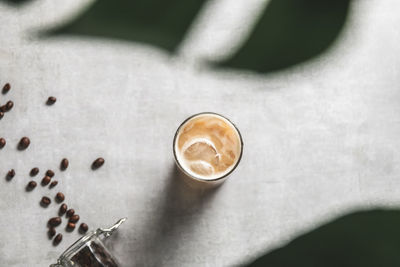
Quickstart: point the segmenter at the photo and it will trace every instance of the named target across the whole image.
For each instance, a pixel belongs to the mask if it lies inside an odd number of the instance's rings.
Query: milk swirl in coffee
[[[210,180],[219,178],[230,172],[235,166],[240,157],[241,151],[241,140],[238,132],[231,122],[219,115],[210,113],[203,113],[195,116],[186,121],[179,129],[175,141],[174,147],[177,160],[182,168],[190,175],[199,179]]]

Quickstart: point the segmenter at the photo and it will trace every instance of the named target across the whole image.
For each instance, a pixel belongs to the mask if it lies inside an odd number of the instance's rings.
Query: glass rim
[[[186,175],[191,178],[198,181],[203,182],[214,182],[219,181],[225,178],[229,175],[236,169],[240,162],[242,157],[243,151],[243,141],[242,136],[237,126],[230,120],[224,116],[218,113],[212,112],[201,112],[190,116],[187,118],[180,124],[175,133],[173,141],[173,152],[175,161],[180,170]],[[219,177],[218,177],[211,179],[205,179],[198,177],[195,176],[187,172],[182,166],[179,161],[177,157],[175,146],[177,139],[178,134],[183,125],[190,120],[198,116],[203,115],[207,115],[207,114],[219,116],[229,122],[234,128],[238,134],[240,142],[240,150],[239,157],[236,162],[235,164],[230,171]]]

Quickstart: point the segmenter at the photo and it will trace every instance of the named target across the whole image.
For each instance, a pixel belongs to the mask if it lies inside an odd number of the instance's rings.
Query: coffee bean
[[[32,168],[30,172],[30,176],[36,176],[39,172],[39,168],[35,167],[36,168]]]
[[[51,188],[55,187],[58,183],[58,181],[54,180],[56,181],[53,181],[51,182],[49,187]]]
[[[50,170],[47,170],[46,173],[47,176],[52,177],[55,175],[54,171]]]
[[[66,204],[62,204],[60,207],[59,211],[59,215],[61,216],[65,214],[67,210],[67,205]]]
[[[4,94],[9,93],[7,92],[11,89],[11,85],[8,83],[7,83],[3,86],[2,93]]]
[[[76,227],[75,223],[69,222],[68,221],[67,228],[67,229],[71,230],[75,229],[75,225]]]
[[[0,138],[0,149],[2,149],[6,144],[6,140],[4,138]]]
[[[43,177],[43,178],[41,182],[42,186],[45,186],[49,184],[51,180],[52,179],[48,176],[47,176]]]
[[[5,112],[6,112],[10,111],[13,107],[14,105],[13,101],[9,100],[11,101],[8,101],[5,105]]]
[[[92,169],[96,169],[99,168],[104,164],[105,160],[102,158],[97,158],[92,164]]]
[[[50,227],[48,231],[48,235],[51,239],[56,233],[56,231],[54,227]]]
[[[57,234],[53,241],[54,246],[55,245],[58,245],[62,240],[62,234],[60,233],[58,234]]]
[[[74,209],[69,209],[66,213],[67,217],[72,217],[73,216],[75,212]]]
[[[14,174],[16,174],[14,169],[10,169],[12,170],[9,170],[8,174],[7,172],[7,177],[11,179],[12,178],[16,175]]]
[[[15,173],[14,169],[12,169],[8,171],[6,176],[6,180],[9,181],[11,181],[15,175]]]
[[[0,118],[1,120],[4,116],[4,112],[3,111],[2,112],[0,108]]]
[[[69,164],[69,163],[68,159],[65,158],[61,160],[60,166],[61,170],[66,170],[68,168]]]
[[[46,104],[48,105],[52,105],[57,101],[56,97],[50,96],[47,100]]]
[[[54,217],[50,219],[49,218],[48,225],[54,227],[55,227],[61,224],[62,221],[60,217]]]
[[[59,192],[57,193],[55,198],[58,203],[59,201],[59,203],[64,201],[65,197],[63,193]]]
[[[71,216],[69,220],[69,222],[75,223],[79,221],[80,218],[79,215],[75,214]]]
[[[30,139],[28,137],[25,137],[21,138],[21,139],[19,143],[19,149],[22,150],[23,150],[29,147],[30,143]]]
[[[42,206],[48,206],[51,202],[50,198],[44,196],[43,198],[42,196],[41,202]]]
[[[86,233],[88,230],[88,225],[85,223],[81,223],[79,229],[80,232],[82,233]]]
[[[1,107],[0,105],[0,112],[4,112],[2,113],[6,112],[6,105],[2,105]]]
[[[30,181],[27,185],[27,187],[29,190],[33,190],[37,185],[38,184],[34,181]]]

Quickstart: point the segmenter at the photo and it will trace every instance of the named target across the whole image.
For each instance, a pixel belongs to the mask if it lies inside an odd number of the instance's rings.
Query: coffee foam
[[[219,115],[206,113],[195,116],[186,121],[179,129],[176,137],[174,147],[177,160],[182,168],[190,175],[196,178],[206,180],[211,180],[219,178],[230,172],[235,166],[240,157],[241,151],[241,139],[238,132],[231,122]]]

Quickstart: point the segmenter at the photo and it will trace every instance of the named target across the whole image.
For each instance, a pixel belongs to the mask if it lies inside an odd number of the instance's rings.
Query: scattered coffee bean
[[[51,180],[52,179],[48,176],[47,176],[43,177],[43,178],[41,182],[42,186],[45,186],[49,184]]]
[[[19,143],[19,149],[22,150],[23,150],[29,147],[30,143],[30,139],[28,137],[25,137],[21,138],[21,139]]]
[[[48,206],[51,202],[50,198],[44,196],[43,198],[42,196],[41,202],[42,206]]]
[[[48,225],[54,227],[55,227],[61,224],[62,221],[60,217],[54,217],[50,219],[49,218]]]
[[[0,110],[0,118],[1,120],[4,116],[4,112]]]
[[[97,169],[99,168],[104,164],[105,160],[103,158],[99,158],[95,160],[92,164],[92,169]]]
[[[50,170],[47,170],[46,172],[46,176],[53,177],[55,175],[54,171]]]
[[[58,181],[54,180],[56,181],[53,181],[51,182],[49,187],[52,188],[54,188],[58,183]]]
[[[33,190],[37,185],[38,184],[34,181],[30,181],[27,185],[27,187],[29,190]]]
[[[68,168],[69,164],[69,163],[68,159],[65,158],[61,160],[60,166],[61,170],[66,170]]]
[[[79,215],[75,214],[71,216],[69,220],[69,222],[75,223],[79,221],[80,218]]]
[[[67,217],[72,217],[73,216],[75,212],[74,209],[69,209],[66,213]]]
[[[7,83],[3,86],[2,93],[4,94],[9,93],[7,92],[11,89],[11,85],[8,83]]]
[[[46,104],[48,105],[52,105],[57,101],[56,97],[50,96],[47,100]]]
[[[32,177],[37,175],[39,172],[39,168],[35,167],[36,168],[32,168],[30,172],[30,176],[32,176]]]
[[[67,227],[67,229],[71,231],[72,230],[74,230],[76,225],[74,224],[76,223],[68,222]]]
[[[9,100],[11,101],[8,101],[5,105],[5,112],[6,112],[10,111],[13,107],[14,105],[13,101]]]
[[[56,198],[56,201],[60,203],[64,201],[65,197],[63,193],[59,192],[56,194],[55,200]]]
[[[9,181],[11,181],[15,175],[15,173],[14,169],[12,169],[8,171],[6,176],[6,180]]]
[[[14,169],[12,169],[8,171],[7,176],[7,177],[11,179],[12,178],[16,175],[14,174],[16,174]]]
[[[56,233],[56,231],[54,227],[50,227],[48,231],[48,235],[51,239]]]
[[[6,140],[4,138],[0,138],[0,149],[2,149],[6,144]]]
[[[88,230],[88,225],[85,223],[81,223],[79,229],[80,232],[82,233],[86,233]]]
[[[65,214],[67,210],[67,205],[66,204],[62,204],[60,207],[59,211],[59,215],[61,216]]]
[[[62,240],[62,234],[60,233],[58,234],[57,234],[53,241],[54,246],[55,245],[58,245]]]
[[[0,112],[2,112],[2,113],[6,112],[6,105],[2,105],[1,107],[0,105]]]

